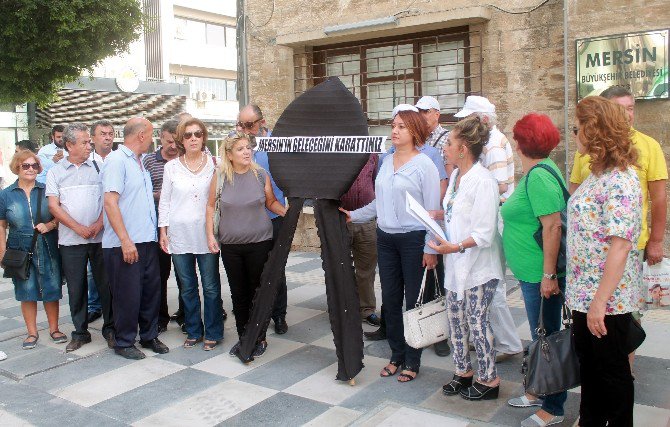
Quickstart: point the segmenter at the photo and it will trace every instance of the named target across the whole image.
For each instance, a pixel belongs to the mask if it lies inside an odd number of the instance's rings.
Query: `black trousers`
[[[166,326],[170,320],[170,315],[167,300],[167,285],[172,269],[172,257],[159,248],[159,252],[158,257],[159,261],[161,288],[159,318],[159,325]],[[183,302],[181,294],[181,282],[178,275],[175,275],[179,292],[178,301],[178,308],[179,312],[183,312]]]
[[[156,242],[135,243],[139,256],[139,261],[130,265],[123,260],[123,255],[120,247],[102,249],[113,298],[112,302],[117,348],[134,346],[139,323],[140,341],[150,341],[158,336],[158,315],[160,303],[160,273],[158,257],[159,248]]]
[[[598,339],[588,330],[585,313],[573,311],[573,332],[576,350],[580,363],[581,384],[580,425],[585,427],[598,426],[609,426],[624,427],[633,426],[634,387],[628,357],[629,352],[626,345],[628,332],[631,324],[632,317],[630,313],[617,315],[605,315],[605,324],[608,334]]]
[[[284,269],[282,272],[278,290],[273,310],[272,317],[275,321],[286,316],[287,308],[287,287],[285,271]],[[272,239],[273,247],[278,237],[279,230],[283,222],[283,217],[279,216],[271,220],[273,227],[273,237]]]
[[[234,314],[238,335],[242,336],[249,318],[253,300],[257,289],[260,285],[260,279],[263,268],[273,244],[272,239],[263,242],[243,244],[220,244],[220,251],[230,288]],[[265,332],[258,338],[265,341]]]
[[[92,273],[97,286],[103,314],[103,322],[102,333],[105,337],[109,334],[114,332],[114,327],[112,315],[112,301],[108,279],[104,263],[101,243],[90,243],[86,244],[59,247],[62,261],[62,271],[67,282],[70,311],[74,328],[72,335],[73,340],[85,340],[91,338],[88,329],[88,292],[87,265],[90,260]]]

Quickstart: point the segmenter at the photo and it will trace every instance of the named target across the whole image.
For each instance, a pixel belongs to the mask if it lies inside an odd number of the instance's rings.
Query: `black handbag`
[[[30,266],[32,259],[34,250],[39,232],[35,228],[33,234],[33,235],[29,251],[8,248],[1,262],[4,269],[3,277],[21,280],[28,280],[30,273]],[[41,212],[42,190],[38,188],[37,219],[37,224],[41,223]]]
[[[639,321],[635,319],[631,316],[631,320],[627,337],[626,346],[627,344],[627,353],[631,353],[635,351],[642,344],[646,338],[646,333],[642,327]]]
[[[574,348],[574,342],[571,332],[571,315],[569,309],[563,303],[563,321],[565,329],[546,335],[543,318],[543,306],[545,298],[541,298],[540,313],[537,331],[538,339],[530,344],[525,354],[522,367],[525,391],[530,394],[542,397],[566,391],[580,385],[580,367],[578,358]]]
[[[566,272],[567,258],[567,247],[566,243],[567,229],[567,208],[560,211],[561,227],[561,237],[559,250],[558,254],[556,271],[558,274]],[[570,196],[568,189],[564,185],[561,179],[550,166],[540,163],[530,169],[526,177],[526,192],[528,195],[528,182],[530,174],[535,168],[539,167],[549,172],[557,181],[561,187],[566,205]],[[534,239],[541,249],[543,249],[543,227],[540,221],[539,229],[533,234]]]

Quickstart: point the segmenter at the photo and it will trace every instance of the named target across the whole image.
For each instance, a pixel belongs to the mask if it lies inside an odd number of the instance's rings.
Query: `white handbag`
[[[410,346],[417,349],[426,347],[437,342],[445,340],[448,336],[448,320],[446,308],[446,298],[442,293],[436,276],[435,278],[436,294],[436,299],[427,303],[423,304],[423,297],[425,286],[425,272],[419,296],[414,308],[403,313],[403,321],[405,341]],[[434,269],[432,274],[436,275]]]

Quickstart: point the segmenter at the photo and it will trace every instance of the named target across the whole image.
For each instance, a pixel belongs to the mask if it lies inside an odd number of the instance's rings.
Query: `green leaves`
[[[0,0],[0,103],[15,103],[36,102],[42,105],[49,103],[64,83],[76,80],[84,70],[91,68],[105,58],[126,51],[131,43],[140,37],[145,20],[138,0]]]

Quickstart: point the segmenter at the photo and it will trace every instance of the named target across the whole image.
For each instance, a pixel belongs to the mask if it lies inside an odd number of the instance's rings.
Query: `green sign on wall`
[[[630,90],[637,99],[667,99],[669,90],[668,63],[669,30],[657,30],[638,33],[606,36],[576,40],[576,58],[577,96],[578,100],[591,95],[599,95],[604,89],[615,85],[622,86]]]

